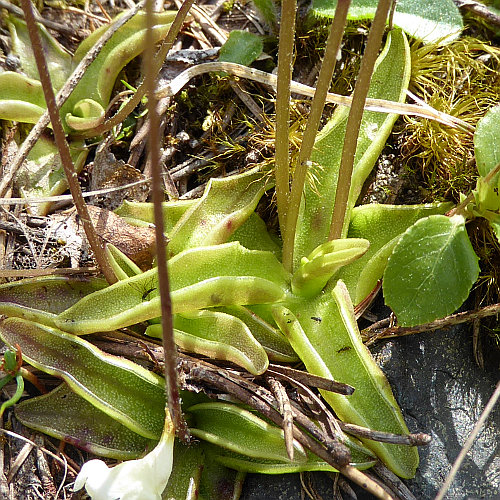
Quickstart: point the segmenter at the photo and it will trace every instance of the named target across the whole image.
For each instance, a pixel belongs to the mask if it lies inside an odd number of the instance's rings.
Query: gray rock
[[[499,360],[497,356],[486,371],[480,370],[474,362],[472,350],[472,337],[469,326],[461,325],[450,329],[383,341],[374,347],[372,351],[389,379],[395,395],[401,407],[411,432],[427,432],[433,439],[430,445],[420,449],[421,463],[415,478],[406,483],[418,500],[433,499],[474,426],[493,391],[499,377]],[[446,496],[447,500],[470,499],[500,500],[500,408],[497,407],[490,416],[471,449]],[[241,500],[285,499],[290,500],[300,499],[300,481],[297,475],[266,477],[252,474],[248,477]],[[323,475],[321,490],[331,487],[331,480]],[[362,493],[357,498],[373,498]]]

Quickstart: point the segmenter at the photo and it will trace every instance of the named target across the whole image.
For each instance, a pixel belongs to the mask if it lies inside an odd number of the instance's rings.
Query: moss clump
[[[415,95],[434,108],[459,118],[473,125],[500,99],[500,49],[474,38],[465,37],[441,48],[435,45],[421,45],[418,41],[411,44],[412,64],[412,75],[410,89]],[[406,126],[402,136],[404,162],[411,172],[420,174],[424,182],[424,190],[429,200],[444,199],[458,200],[460,192],[468,193],[474,186],[477,173],[474,162],[474,154],[472,136],[431,121],[411,118],[405,118]]]

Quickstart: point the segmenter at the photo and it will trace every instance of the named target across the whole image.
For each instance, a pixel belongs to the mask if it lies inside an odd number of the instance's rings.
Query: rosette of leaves
[[[327,241],[340,163],[340,149],[346,133],[347,110],[338,108],[317,138],[311,164],[317,165],[315,186],[305,186],[296,229],[293,270],[289,273],[281,263],[282,249],[254,209],[265,191],[271,187],[262,171],[254,170],[224,179],[211,179],[201,199],[164,204],[166,231],[169,237],[168,258],[176,342],[186,350],[235,363],[255,375],[264,373],[270,360],[285,362],[300,359],[310,373],[351,384],[356,390],[350,397],[323,392],[323,396],[341,419],[378,430],[402,434],[409,432],[385,377],[361,341],[353,305],[365,299],[385,272],[387,298],[392,276],[412,275],[414,262],[425,261],[424,286],[435,269],[434,256],[455,259],[467,271],[460,290],[468,292],[477,274],[477,261],[471,255],[463,215],[444,216],[450,205],[388,206],[354,206],[363,185],[387,139],[397,116],[367,112],[363,115],[342,239]],[[104,427],[86,439],[93,452],[117,456],[122,443],[114,444],[112,452],[103,445],[109,433],[121,433],[119,426],[138,436],[134,451],[160,436],[163,407],[159,394],[162,382],[143,373],[142,369],[107,356],[80,336],[148,322],[145,334],[157,338],[160,309],[156,268],[144,272],[110,246],[108,252],[119,281],[111,286],[85,290],[83,299],[71,292],[63,307],[45,298],[38,304],[20,299],[10,285],[0,288],[1,311],[13,316],[0,324],[0,335],[9,345],[20,344],[26,360],[44,371],[60,375],[75,394],[75,411],[56,421],[46,417],[41,430],[78,442],[86,425],[70,429],[66,422],[82,416],[105,414]],[[233,405],[201,402],[186,395],[185,406],[193,433],[207,442],[202,451],[211,461],[244,471],[274,472],[329,469],[294,443],[295,459],[287,456],[281,431],[244,409]],[[410,73],[408,42],[402,31],[393,29],[378,60],[370,89],[370,97],[399,101],[404,100]],[[362,467],[371,465],[374,454],[401,477],[413,477],[419,460],[416,449],[364,440],[352,448],[364,454],[353,462]],[[68,392],[66,387],[37,405],[34,399],[18,406],[18,415],[33,427],[43,411]],[[137,224],[152,222],[152,205],[126,203],[116,212]],[[200,451],[195,449],[196,459],[183,454],[190,480],[200,469]],[[417,295],[411,306],[421,310],[421,295]],[[112,388],[116,376],[120,379],[119,392]],[[403,323],[406,315],[393,307]],[[448,301],[446,308],[457,308],[455,301]],[[140,393],[134,403],[133,393],[140,385]],[[492,212],[488,199],[482,209]],[[427,239],[438,245],[429,248]]]
[[[333,197],[340,156],[332,153],[345,134],[346,110],[338,109],[317,140],[314,161],[323,167],[315,190],[306,189],[304,207],[297,226],[296,251],[299,257],[291,274],[284,269],[280,261],[281,249],[254,210],[263,193],[271,186],[265,173],[254,170],[224,179],[212,179],[199,201],[166,203],[164,207],[167,222],[169,267],[176,342],[185,349],[238,364],[253,374],[264,373],[269,359],[283,362],[300,358],[311,373],[340,380],[357,388],[352,396],[336,396],[325,392],[324,396],[342,419],[379,430],[403,434],[408,431],[385,377],[361,342],[348,289],[337,277],[371,247],[370,234],[327,242],[327,223]],[[58,343],[73,336],[117,329],[143,321],[150,322],[145,335],[157,336],[160,307],[156,269],[143,272],[110,247],[109,254],[120,282],[90,293],[63,311],[46,318],[42,336],[55,335]],[[409,76],[408,44],[402,31],[393,31],[379,59],[369,96],[395,100],[403,99]],[[371,112],[365,114],[356,163],[353,198],[371,169],[390,132],[396,116]],[[362,442],[367,454],[374,453],[400,476],[414,476],[418,461],[417,449],[366,441]],[[18,332],[37,328],[34,315],[28,323],[3,323],[0,334],[9,344],[17,341],[25,352],[28,335]],[[246,439],[260,450],[251,452],[240,446],[237,451],[242,469],[245,454],[267,460],[272,458],[263,452],[254,422],[247,428]],[[151,221],[151,205],[127,203],[116,212],[130,220]],[[399,211],[399,225],[390,227],[385,237],[373,243],[375,252],[407,228],[417,215],[405,216]],[[213,443],[226,447],[229,436],[221,437],[221,428],[198,422],[204,428],[199,437],[210,436]],[[306,470],[308,458],[297,451],[296,466],[291,463],[284,470]],[[377,280],[383,268],[372,257],[370,279]],[[443,208],[432,206],[417,208],[418,214],[440,212]],[[95,406],[95,401],[81,385],[78,389],[80,395]],[[137,432],[138,426],[123,418],[121,422]],[[117,417],[116,413],[99,404],[99,409]],[[221,462],[230,463],[229,458],[219,458]],[[10,315],[15,314],[15,307],[9,307]],[[282,454],[279,463],[288,460]]]

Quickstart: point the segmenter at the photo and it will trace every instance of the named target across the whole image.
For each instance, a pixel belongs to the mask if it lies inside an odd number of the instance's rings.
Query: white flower
[[[174,428],[167,411],[164,429],[159,443],[151,452],[141,459],[125,461],[110,469],[102,460],[93,459],[83,465],[75,481],[74,491],[79,491],[84,485],[92,500],[161,500],[161,496],[166,486],[170,476],[173,462]]]

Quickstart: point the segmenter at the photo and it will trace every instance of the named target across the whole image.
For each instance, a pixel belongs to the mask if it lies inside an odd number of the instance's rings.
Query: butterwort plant
[[[284,212],[280,213],[281,232],[290,236],[279,242],[254,210],[265,192],[274,186],[267,172],[255,169],[225,178],[210,180],[201,199],[164,203],[165,232],[169,237],[168,258],[175,342],[186,351],[232,362],[256,376],[265,373],[270,361],[284,363],[300,360],[309,372],[354,386],[354,394],[348,396],[321,391],[324,398],[342,420],[397,435],[409,432],[386,378],[360,339],[355,306],[363,303],[384,275],[386,298],[402,324],[422,322],[458,307],[477,277],[477,264],[465,232],[466,214],[479,214],[497,226],[495,189],[497,156],[480,160],[480,178],[474,197],[448,217],[450,203],[411,206],[369,205],[354,207],[362,186],[386,142],[397,115],[364,111],[356,128],[355,152],[347,184],[342,149],[352,131],[348,109],[339,107],[315,138],[310,158],[306,154],[301,165],[314,169],[315,185],[298,182],[299,203],[286,205],[293,196],[297,168],[289,191],[290,172],[286,172]],[[91,464],[85,465],[77,482],[96,498],[126,470],[137,470],[164,453],[170,457],[171,430],[165,430],[164,379],[132,362],[104,353],[82,336],[146,323],[145,336],[161,338],[157,268],[145,271],[109,244],[107,254],[119,282],[109,286],[99,280],[79,281],[57,278],[24,281],[0,286],[0,312],[10,317],[0,324],[0,336],[9,345],[20,344],[25,361],[65,380],[53,393],[19,403],[15,414],[26,424],[102,455],[117,458],[133,458],[161,442],[144,458],[118,466],[109,472],[103,463],[96,466],[105,473],[101,484],[97,484]],[[215,403],[184,393],[184,408],[193,434],[205,442],[203,453],[217,463],[237,470],[269,473],[333,469],[293,442],[293,459],[286,449],[283,431],[234,403]],[[405,33],[395,28],[388,33],[365,89],[369,97],[404,102],[410,76],[409,48]],[[414,477],[419,456],[415,447],[344,438],[351,450],[351,464],[363,468],[373,464],[375,456],[402,478]],[[451,260],[467,270],[454,281],[459,298],[447,300],[445,307],[427,308],[426,293],[414,293],[399,305],[391,297],[402,293],[393,287],[397,277],[408,280],[409,291],[424,291],[430,281],[443,285],[434,271]],[[132,224],[153,223],[153,205],[125,202],[116,212]],[[489,116],[477,131],[476,152],[479,158],[486,153],[481,141],[491,133]],[[336,192],[344,190],[346,202],[332,237]],[[71,402],[58,417],[43,419],[44,409],[56,406],[63,398]],[[155,496],[170,473],[167,466],[154,484]],[[382,13],[376,29],[384,30],[386,14]],[[180,488],[174,466],[171,481]],[[428,231],[436,235],[430,248]],[[338,47],[328,57],[336,58]],[[438,272],[448,274],[449,267]]]

